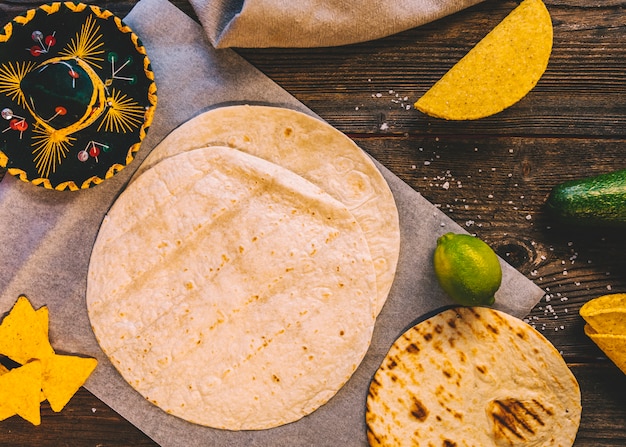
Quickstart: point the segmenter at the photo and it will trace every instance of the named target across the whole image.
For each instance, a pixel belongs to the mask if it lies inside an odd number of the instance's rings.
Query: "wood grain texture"
[[[338,129],[349,135],[363,148],[463,227],[488,242],[500,255],[545,291],[545,296],[526,318],[560,350],[582,386],[583,416],[575,447],[614,447],[626,445],[626,378],[583,333],[578,310],[588,300],[607,293],[626,292],[626,240],[621,229],[573,228],[554,221],[542,207],[551,188],[565,180],[626,168],[626,15],[622,1],[545,0],[554,23],[554,46],[548,69],[535,88],[517,104],[499,114],[478,121],[450,122],[430,118],[411,108],[414,101],[517,5],[518,1],[490,0],[439,21],[373,42],[333,48],[297,49],[236,49],[238,53]],[[0,423],[0,446],[152,446],[153,442],[83,388],[62,413],[54,414],[44,405],[43,424],[36,428],[16,417]],[[0,3],[0,25],[17,14],[44,2],[7,0]],[[94,2],[124,17],[136,0],[111,0]],[[187,0],[176,0],[172,2],[194,17]]]

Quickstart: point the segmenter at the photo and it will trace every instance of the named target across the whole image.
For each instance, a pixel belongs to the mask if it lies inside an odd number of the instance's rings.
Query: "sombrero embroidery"
[[[57,190],[88,188],[114,175],[132,161],[151,123],[157,100],[153,73],[143,45],[130,28],[110,12],[94,6],[64,2],[41,6],[13,19],[0,34],[0,166],[8,168],[8,172],[34,184]]]

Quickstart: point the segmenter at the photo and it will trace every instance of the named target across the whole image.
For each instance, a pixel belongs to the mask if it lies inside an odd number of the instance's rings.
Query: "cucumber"
[[[546,208],[554,217],[563,222],[578,225],[626,226],[626,169],[609,173],[565,182],[554,187],[546,201]]]

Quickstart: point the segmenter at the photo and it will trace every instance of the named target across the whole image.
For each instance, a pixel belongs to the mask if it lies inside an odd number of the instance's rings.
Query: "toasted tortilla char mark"
[[[394,369],[397,365],[397,362],[392,358],[391,358],[388,363],[387,366],[389,370],[390,370]]]
[[[517,439],[527,441],[531,439],[536,433],[536,427],[546,425],[542,418],[542,413],[548,416],[553,416],[552,412],[535,399],[530,402],[525,403],[513,398],[502,400],[495,400],[491,403],[489,411],[490,416],[494,425],[494,434],[497,439],[506,439],[511,440],[511,435]]]
[[[406,347],[406,351],[412,354],[415,354],[419,353],[420,349],[417,345],[416,343],[411,343]]]
[[[450,328],[455,329],[457,328],[455,319],[451,319],[453,318],[447,320],[447,323]],[[457,317],[458,319],[458,316]]]
[[[486,326],[487,330],[497,335],[498,333],[499,335],[499,330],[494,326],[490,324],[487,324]]]
[[[368,441],[371,446],[379,446],[383,445],[381,441],[373,432],[368,429],[367,432]]]
[[[411,416],[421,422],[423,422],[428,418],[429,412],[426,406],[415,396],[411,396],[412,403],[410,412]]]

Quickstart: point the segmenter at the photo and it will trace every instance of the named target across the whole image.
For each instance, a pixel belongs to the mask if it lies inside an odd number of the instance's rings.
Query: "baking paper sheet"
[[[393,341],[415,320],[451,304],[436,283],[430,259],[438,235],[448,231],[465,231],[392,173],[379,165],[393,192],[399,208],[402,244],[397,276],[389,298],[377,322],[371,349],[351,380],[326,405],[299,421],[271,430],[230,432],[193,425],[165,413],[146,401],[123,380],[99,349],[90,327],[85,304],[86,280],[90,253],[101,221],[111,204],[151,149],[177,126],[211,106],[245,102],[279,105],[315,114],[229,49],[216,50],[209,44],[201,27],[166,0],[141,0],[125,20],[141,38],[147,49],[155,73],[159,100],[153,124],[135,161],[117,175],[94,188],[73,192],[51,191],[25,183],[9,175],[0,182],[0,313],[8,312],[20,294],[26,294],[36,308],[46,304],[49,308],[51,342],[58,352],[78,353],[98,357],[100,363],[85,387],[162,446],[273,446],[329,446],[367,446],[364,421],[365,401],[370,380]],[[504,283],[497,295],[497,307],[517,317],[524,317],[542,296],[543,291],[504,262]]]

